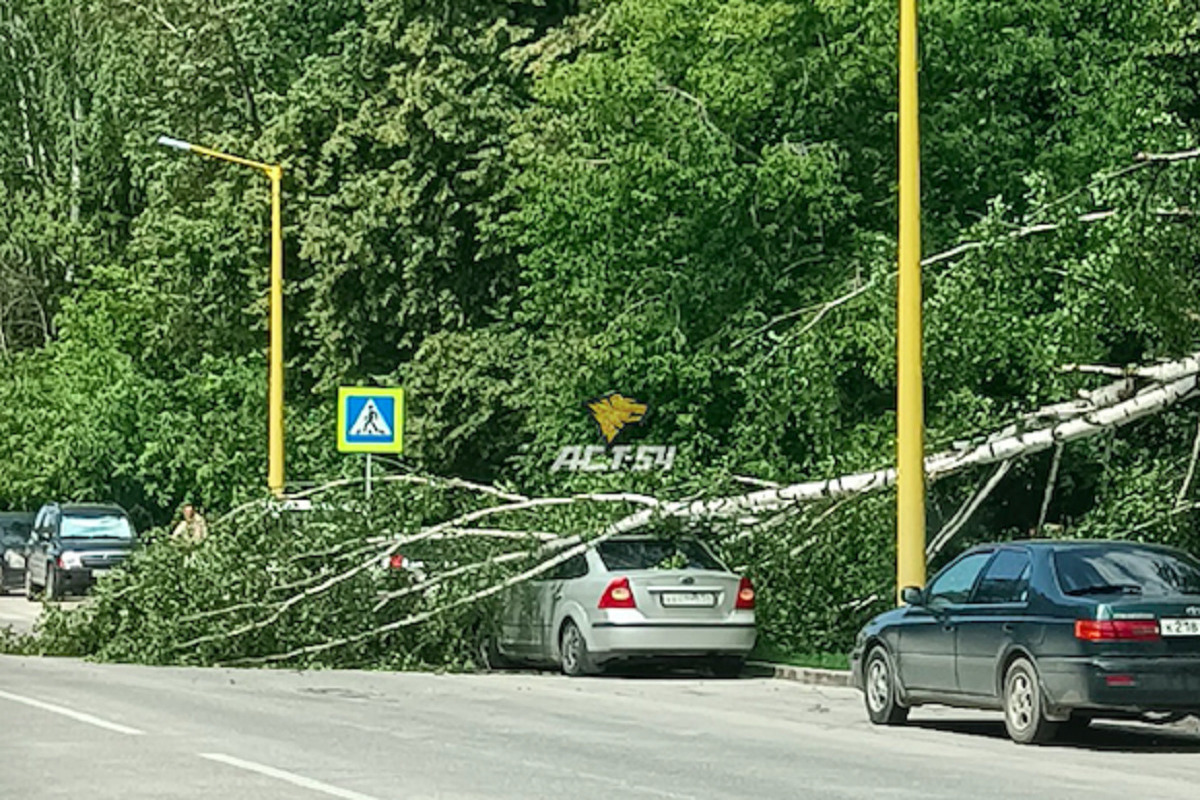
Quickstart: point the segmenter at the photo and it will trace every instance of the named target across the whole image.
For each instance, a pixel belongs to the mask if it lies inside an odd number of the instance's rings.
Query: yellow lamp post
[[[272,216],[269,321],[268,447],[269,452],[268,489],[276,496],[282,495],[285,483],[284,404],[283,325],[283,262],[281,196],[282,166],[258,162],[161,135],[156,142],[164,146],[191,152],[260,170],[270,179]]]
[[[897,394],[897,593],[905,586],[923,586],[926,580],[924,434],[922,367],[922,296],[920,254],[920,187],[917,58],[917,0],[900,0],[899,29],[899,222],[897,346],[898,385]]]

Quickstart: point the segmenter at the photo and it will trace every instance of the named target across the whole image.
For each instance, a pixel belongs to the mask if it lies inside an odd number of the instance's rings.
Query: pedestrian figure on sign
[[[387,435],[387,431],[378,424],[379,420],[379,414],[374,404],[369,402],[366,412],[367,416],[363,424],[362,431],[364,435],[375,435],[380,436]]]
[[[198,544],[207,537],[207,525],[205,520],[192,503],[185,503],[182,507],[181,511],[183,519],[173,528],[172,539],[177,542],[188,544]]]

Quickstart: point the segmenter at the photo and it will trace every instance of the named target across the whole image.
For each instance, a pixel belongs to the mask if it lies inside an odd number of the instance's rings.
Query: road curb
[[[848,687],[852,685],[850,671],[821,669],[763,662],[749,662],[749,666],[760,669],[773,671],[772,678],[812,685],[843,687]]]

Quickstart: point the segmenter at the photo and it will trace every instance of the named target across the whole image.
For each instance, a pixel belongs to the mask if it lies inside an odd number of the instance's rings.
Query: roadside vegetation
[[[285,165],[289,477],[301,488],[360,474],[363,462],[334,452],[335,388],[356,383],[405,386],[410,415],[402,474],[453,476],[528,499],[629,493],[661,503],[585,501],[513,511],[488,527],[591,537],[637,512],[704,524],[704,535],[757,582],[763,637],[784,653],[844,652],[861,620],[892,602],[893,499],[888,489],[765,501],[710,515],[670,506],[878,470],[892,463],[894,427],[895,3],[804,0],[325,0],[227,5],[12,0],[0,12],[0,470],[0,507],[31,508],[51,499],[119,501],[144,531],[164,526],[185,499],[210,508],[211,538],[190,552],[161,541],[100,587],[86,614],[48,616],[39,644],[44,650],[165,663],[234,663],[293,653],[284,664],[472,664],[489,598],[380,630],[497,585],[546,559],[541,543],[475,535],[419,540],[411,553],[440,575],[472,562],[486,566],[374,609],[396,574],[366,569],[281,609],[290,598],[434,526],[506,500],[494,493],[394,481],[365,503],[355,488],[323,492],[330,510],[271,518],[257,507],[214,519],[262,496],[265,479],[266,184],[255,174],[153,147],[160,133]],[[932,0],[922,4],[922,121],[928,450],[954,453],[1113,407],[1167,384],[1123,367],[1179,360],[1200,348],[1200,19],[1189,2]],[[1064,444],[959,464],[930,488],[929,523],[935,563],[973,540],[1036,535],[1147,537],[1200,551],[1194,473],[1199,440],[1193,390]],[[568,473],[549,470],[561,447],[598,441],[581,402],[613,390],[651,404],[628,442],[676,446],[671,472]],[[321,651],[294,651],[374,631],[371,636]]]

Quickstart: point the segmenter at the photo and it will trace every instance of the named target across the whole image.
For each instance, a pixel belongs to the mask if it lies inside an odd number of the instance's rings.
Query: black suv
[[[47,599],[57,599],[72,591],[82,592],[91,586],[98,576],[123,562],[129,555],[136,543],[136,532],[125,511],[116,505],[67,505],[49,504],[38,512],[27,550],[25,586],[27,598],[36,599],[38,589],[44,589]]]
[[[6,594],[7,590],[20,587],[24,579],[25,567],[25,550],[34,519],[34,514],[23,512],[0,512],[0,595]]]

